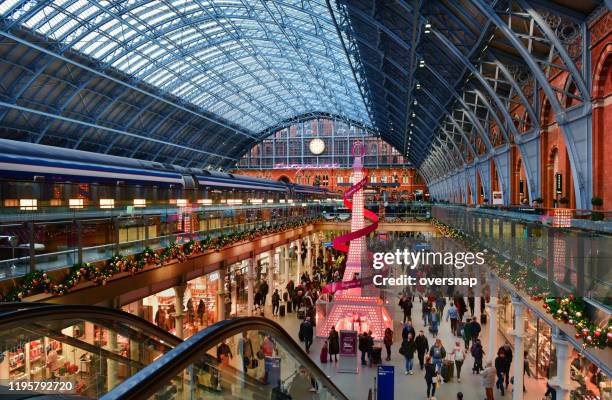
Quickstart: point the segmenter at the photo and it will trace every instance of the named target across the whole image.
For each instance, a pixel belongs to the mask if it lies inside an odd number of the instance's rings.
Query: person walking
[[[480,339],[476,339],[472,345],[470,352],[474,359],[474,364],[472,369],[473,373],[478,374],[483,370],[482,362],[485,353],[482,346]]]
[[[280,302],[281,298],[278,289],[275,289],[275,291],[272,296],[272,307],[273,315],[278,317],[279,311]]]
[[[475,314],[475,297],[472,289],[469,289],[468,292],[468,304],[470,311],[471,316],[473,317]]]
[[[432,362],[432,356],[427,356],[425,363],[425,374],[424,378],[426,382],[427,388],[427,398],[435,396],[436,387],[438,374],[437,374],[435,366]]]
[[[197,313],[199,321],[199,324],[202,325],[204,324],[203,320],[204,320],[205,309],[206,307],[204,302],[203,299],[200,299],[197,309]]]
[[[332,360],[332,356],[334,356],[336,362],[338,361],[339,345],[339,336],[338,331],[334,328],[336,327],[332,326],[328,338],[328,343],[329,345],[328,350],[330,359],[330,363]]]
[[[505,393],[504,380],[504,373],[507,363],[505,359],[505,352],[500,351],[495,359],[495,367],[497,379],[496,384],[496,388],[500,390],[503,397]]]
[[[403,329],[402,330],[402,339],[406,339],[410,333],[414,338],[415,336],[415,330],[411,323],[411,321],[407,321],[404,325]]]
[[[467,307],[465,300],[463,296],[457,296],[454,301],[454,302],[459,314],[459,320],[463,320],[463,317],[466,311]]]
[[[368,337],[367,332],[363,332],[359,337],[358,342],[358,348],[361,353],[361,363],[362,365],[366,365],[367,344],[367,339],[368,341],[367,335]]]
[[[466,355],[465,351],[461,345],[460,341],[456,341],[455,346],[451,354],[452,360],[454,361],[457,372],[457,382],[460,383],[461,381],[461,369]]]
[[[254,355],[252,343],[246,331],[243,331],[241,337],[238,342],[238,354],[242,360],[243,373],[246,375],[249,366]]]
[[[447,311],[446,320],[447,322],[450,318],[451,331],[453,335],[456,335],[457,323],[459,314],[457,309],[454,303],[451,303],[451,304],[448,310]]]
[[[509,343],[506,340],[505,344],[498,349],[498,353],[504,353],[504,370],[503,370],[505,381],[505,386],[507,390],[509,383],[509,378],[513,354]]]
[[[403,339],[399,352],[404,356],[405,360],[405,375],[413,375],[413,363],[414,355],[416,348],[415,340],[411,334],[405,339]]]
[[[415,339],[415,344],[419,361],[420,369],[423,370],[424,366],[424,358],[426,353],[429,348],[428,340],[425,336],[423,331],[421,329],[418,336]]]
[[[254,299],[254,306],[255,310],[259,310],[261,308],[262,304],[262,294],[260,290],[258,290],[255,292]]]
[[[261,293],[261,306],[263,307],[266,303],[266,301],[267,295],[269,291],[269,287],[266,281],[265,280],[260,284],[260,288],[259,289]]]
[[[468,321],[464,324],[463,328],[462,337],[465,346],[465,350],[468,351],[470,347],[470,343],[472,339],[473,335],[473,329],[474,325],[472,320],[468,319]]]
[[[390,328],[386,328],[384,333],[384,337],[383,342],[385,346],[387,354],[386,361],[390,361],[391,357],[391,347],[393,343],[393,332]]]
[[[495,383],[496,371],[493,367],[491,361],[487,361],[485,368],[482,374],[482,384],[485,390],[486,400],[494,400],[493,387]]]
[[[472,340],[474,341],[479,338],[479,335],[482,329],[481,325],[478,321],[477,317],[473,317],[472,320]]]
[[[442,362],[446,356],[446,351],[442,344],[441,340],[437,337],[434,344],[431,348],[429,352],[429,356],[431,356],[433,364],[434,364],[438,373],[441,371]]]
[[[369,366],[372,366],[372,360],[374,344],[374,340],[372,335],[372,331],[368,331],[367,335],[366,348],[367,353],[368,357]]]
[[[444,296],[441,295],[441,292],[436,299],[435,301],[435,305],[441,315],[443,315],[446,304],[446,300]]]
[[[310,321],[310,317],[306,317],[304,321],[301,324],[299,333],[300,337],[304,339],[306,352],[308,353],[312,344],[314,331],[313,330],[313,326],[311,322]]]
[[[411,321],[411,314],[413,306],[413,304],[409,296],[405,295],[400,299],[400,301],[399,305],[403,312],[404,317],[403,319],[403,323],[406,323],[407,321]]]
[[[428,326],[430,313],[431,309],[431,305],[427,297],[426,296],[423,300],[422,305],[422,317],[423,315],[424,326]]]
[[[437,311],[437,310],[434,306],[431,310],[429,318],[430,320],[430,331],[432,334],[434,338],[436,338],[438,333],[439,327],[440,316]]]

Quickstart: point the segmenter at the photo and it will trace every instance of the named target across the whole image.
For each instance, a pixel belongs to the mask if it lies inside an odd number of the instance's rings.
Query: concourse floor
[[[401,332],[403,316],[396,302],[394,320],[394,343],[392,347],[391,361],[385,361],[386,353],[383,345],[383,364],[395,366],[395,398],[399,400],[408,399],[427,399],[424,372],[419,369],[418,360],[415,354],[415,364],[414,375],[404,375],[404,358],[398,352],[401,341]],[[316,337],[310,351],[311,357],[331,378],[346,395],[352,400],[368,399],[368,391],[374,387],[374,379],[376,375],[376,367],[361,366],[358,358],[358,374],[342,373],[337,371],[338,363],[331,363],[321,364],[319,358],[320,352],[324,339]],[[456,370],[452,381],[442,384],[441,388],[437,389],[435,396],[437,400],[455,400],[457,392],[462,391],[465,400],[481,400],[486,397],[481,382],[480,375],[472,374],[473,359],[469,353],[462,367],[461,383],[457,382]],[[536,380],[525,377],[526,391],[524,399],[539,400],[544,397],[546,381],[542,379]],[[265,315],[280,323],[298,342],[298,333],[301,320],[297,319],[295,312],[284,317],[271,317],[271,311],[266,310]],[[423,323],[419,300],[415,297],[415,305],[413,309],[412,318],[416,332],[423,329],[431,347],[435,341]],[[454,347],[456,339],[450,331],[450,323],[443,320],[440,326],[438,337],[442,339],[443,344],[448,353]],[[512,384],[503,396],[497,389],[495,392],[495,399],[512,399]],[[487,344],[489,324],[483,326],[483,330],[480,337],[487,354]],[[504,342],[498,332],[498,342],[501,346]]]

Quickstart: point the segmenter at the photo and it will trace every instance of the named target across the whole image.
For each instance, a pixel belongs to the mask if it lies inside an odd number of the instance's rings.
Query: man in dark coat
[[[335,358],[336,363],[338,360],[337,356],[339,352],[339,336],[338,332],[333,325],[328,336],[328,351],[330,358],[330,363],[332,360],[332,354]]]
[[[299,334],[300,338],[303,338],[305,345],[306,352],[309,352],[310,346],[312,345],[313,337],[314,333],[313,326],[310,321],[310,317],[306,317],[304,321],[301,323],[300,328]]]
[[[404,316],[403,323],[406,323],[407,321],[411,321],[411,311],[412,313],[413,304],[409,296],[403,296],[400,300],[400,304],[399,304],[403,311]]]
[[[416,348],[418,356],[421,371],[424,367],[424,357],[429,348],[428,341],[424,334],[425,333],[421,330],[420,329],[418,336],[416,336],[415,341]]]
[[[366,350],[366,351],[368,355],[369,364],[371,367],[372,363],[372,360],[374,344],[374,339],[372,335],[372,331],[369,331],[367,335]]]
[[[361,353],[361,363],[362,365],[366,365],[366,361],[367,347],[368,337],[367,332],[363,332],[359,337],[358,344],[358,348]]]
[[[266,300],[268,292],[269,292],[269,288],[268,284],[264,281],[260,284],[261,297],[262,295],[261,303],[262,307],[266,304]]]
[[[275,291],[272,296],[272,307],[273,315],[278,315],[279,311],[280,301],[280,295],[277,288]]]
[[[479,338],[479,335],[482,329],[480,324],[477,319],[477,317],[474,317],[472,320],[472,338],[474,341]]]
[[[410,333],[411,335],[412,333],[412,337],[416,336],[415,330],[410,321],[409,321],[405,323],[403,328],[402,331],[402,339],[406,339]]]
[[[505,344],[498,349],[498,354],[503,353],[505,362],[503,371],[505,379],[505,383],[506,389],[509,385],[509,379],[510,371],[512,360],[513,353],[509,343],[505,341]]]

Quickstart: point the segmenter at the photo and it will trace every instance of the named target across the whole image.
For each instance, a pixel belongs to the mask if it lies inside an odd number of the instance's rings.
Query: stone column
[[[276,253],[276,249],[272,249],[274,250],[269,251],[269,262],[267,278],[267,282],[269,289],[268,293],[266,297],[266,305],[272,306],[272,295],[274,292],[275,285],[274,284],[274,272],[276,268],[276,263],[275,259]]]
[[[180,338],[184,339],[183,323],[184,311],[184,296],[187,285],[184,284],[172,287],[175,293],[175,311],[174,315],[175,321],[175,335]]]
[[[571,358],[571,347],[564,334],[557,329],[553,334],[552,340],[555,345],[557,361],[557,376],[553,379],[551,379],[550,384],[556,389],[556,400],[570,400],[571,382],[570,368]]]
[[[498,283],[494,281],[491,275],[489,275],[490,296],[489,309],[489,322],[488,320],[489,329],[488,348],[484,350],[487,352],[487,360],[494,362],[496,355],[498,347],[497,339],[498,329],[499,328],[498,323],[497,309],[498,307],[497,301],[498,291]]]
[[[231,294],[226,292],[225,287],[225,282],[226,272],[225,267],[223,262],[219,269],[219,278],[217,282],[217,301],[216,299],[217,307],[217,321],[221,321],[225,319],[225,304],[226,296]]]
[[[317,261],[318,260],[320,248],[320,242],[318,237],[315,237],[315,247],[314,260],[315,266]]]
[[[306,259],[306,271],[308,271],[309,275],[312,275],[313,266],[312,253],[312,245],[310,236],[307,237]]]
[[[514,349],[513,372],[514,378],[512,400],[523,400],[524,372],[524,341],[523,339],[525,334],[523,310],[525,309],[520,297],[512,295],[512,302],[514,310],[515,321],[515,325],[513,334],[514,338]]]
[[[302,248],[302,240],[300,237],[297,241],[297,263],[296,278],[295,283],[296,281],[296,286],[299,285],[302,272],[303,265],[302,264],[302,257],[301,257],[303,249]]]
[[[253,316],[254,300],[254,292],[255,270],[256,256],[253,255],[248,261],[248,270],[246,278],[247,282],[247,316]]]
[[[477,296],[475,298],[475,312],[474,316],[479,319],[477,320],[480,322],[481,313],[481,309],[482,305],[481,304],[484,300],[482,296],[482,293],[476,293]]]
[[[285,287],[288,283],[290,278],[289,277],[290,258],[289,253],[289,245],[286,244],[281,247],[282,251],[281,256],[284,263],[283,276],[284,276],[283,281]]]
[[[118,362],[109,358],[106,360],[107,364],[107,390],[109,391],[113,389],[118,383]],[[107,350],[113,353],[117,353],[118,348],[117,343],[117,332],[113,330],[109,329],[108,332],[108,337]]]

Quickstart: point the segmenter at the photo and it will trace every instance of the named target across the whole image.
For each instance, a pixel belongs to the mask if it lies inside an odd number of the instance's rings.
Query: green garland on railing
[[[565,297],[552,297],[546,282],[530,269],[515,262],[508,260],[502,256],[485,252],[485,259],[487,263],[497,274],[500,278],[510,282],[518,289],[523,291],[535,301],[541,301],[543,308],[557,320],[570,324],[576,329],[575,338],[583,340],[583,347],[591,347],[606,348],[612,346],[612,318],[609,319],[605,327],[601,327],[585,316],[586,305],[583,299],[572,294]],[[463,232],[457,229],[447,225],[436,219],[432,219],[432,223],[443,236],[459,240],[470,250],[481,251],[478,243]]]
[[[118,273],[127,272],[134,274],[142,270],[145,266],[152,265],[164,266],[174,260],[181,262],[185,261],[188,256],[197,255],[209,250],[219,251],[228,246],[244,241],[250,241],[255,240],[263,236],[295,228],[318,221],[320,218],[304,218],[294,221],[245,231],[226,233],[213,237],[209,235],[198,241],[191,240],[181,245],[175,242],[156,252],[149,247],[131,257],[120,255],[113,256],[103,265],[96,265],[92,263],[74,264],[60,281],[54,282],[45,271],[33,271],[23,276],[19,284],[12,287],[5,293],[0,295],[0,302],[17,302],[28,296],[43,292],[58,296],[68,293],[81,282],[92,282],[94,286],[105,285],[110,278]]]

